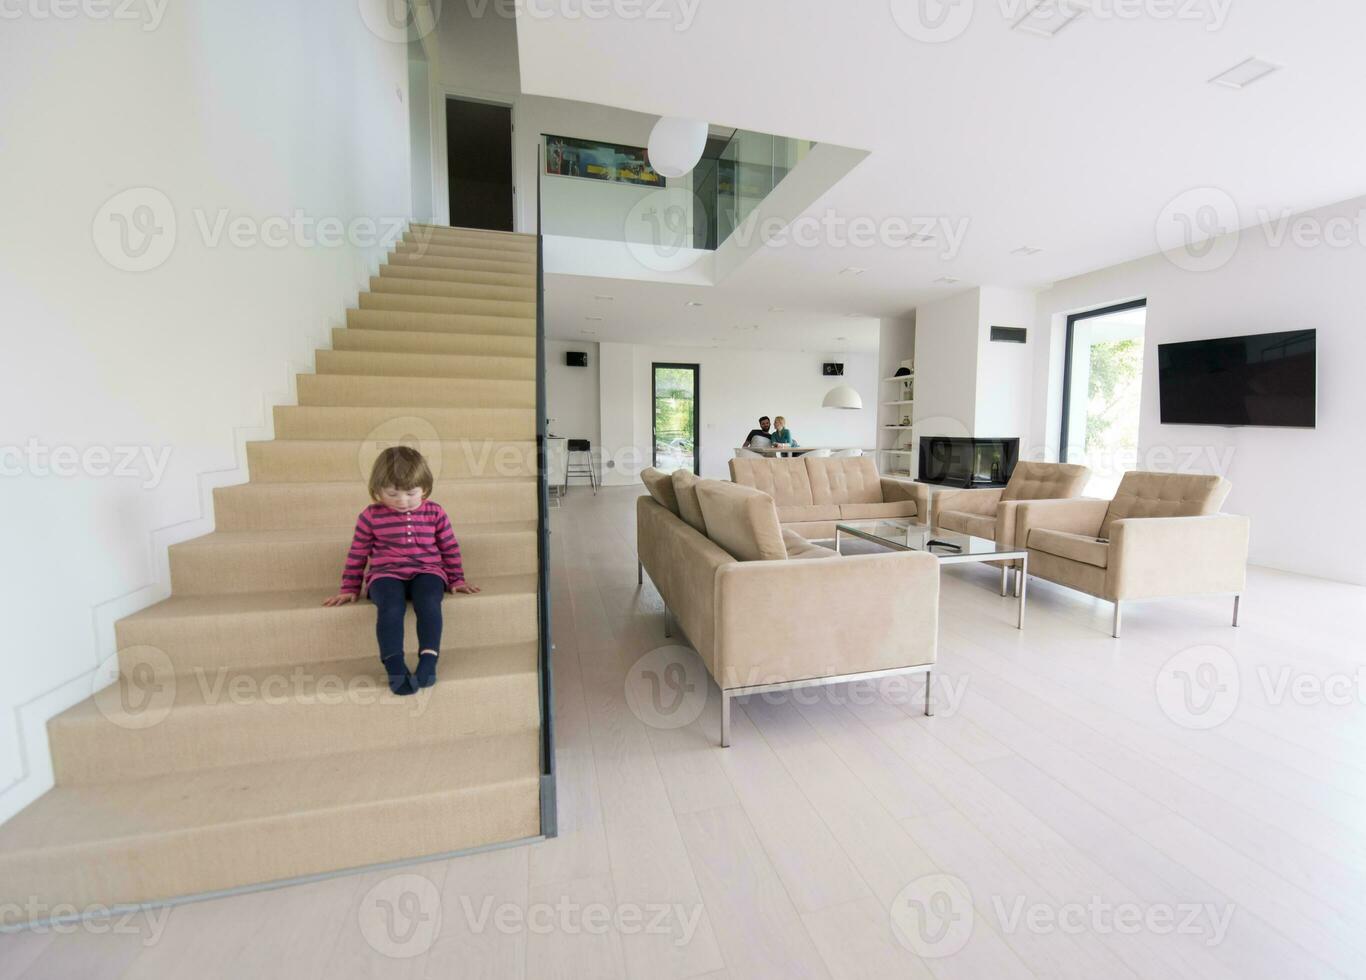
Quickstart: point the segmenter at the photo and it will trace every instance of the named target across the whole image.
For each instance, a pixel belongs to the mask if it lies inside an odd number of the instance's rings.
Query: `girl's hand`
[[[451,588],[451,593],[475,594],[481,591],[480,587],[471,584],[467,582],[463,582]]]
[[[358,594],[350,593],[339,593],[324,600],[323,605],[329,607],[339,606],[355,602],[359,599]]]

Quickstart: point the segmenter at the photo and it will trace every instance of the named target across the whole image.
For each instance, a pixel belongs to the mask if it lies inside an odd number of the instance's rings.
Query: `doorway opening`
[[[699,364],[656,363],[652,367],[652,404],[653,466],[666,472],[685,468],[699,475],[700,448],[698,443],[699,391]]]
[[[1146,300],[1138,300],[1068,316],[1067,320],[1060,455],[1060,461],[1088,465],[1093,473],[1085,492],[1090,496],[1111,497],[1125,472],[1137,468],[1141,393],[1146,319]]]
[[[450,226],[502,231],[514,231],[514,194],[512,156],[512,110],[510,106],[448,97],[446,101],[446,135]]]

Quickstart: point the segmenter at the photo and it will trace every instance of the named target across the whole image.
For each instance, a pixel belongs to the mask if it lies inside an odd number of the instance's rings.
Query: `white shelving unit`
[[[878,435],[878,468],[881,473],[891,476],[913,476],[913,452],[910,448],[913,428],[912,424],[902,424],[913,417],[914,391],[914,373],[912,368],[912,374],[882,378],[881,382],[885,387],[882,393],[886,397],[880,401]]]

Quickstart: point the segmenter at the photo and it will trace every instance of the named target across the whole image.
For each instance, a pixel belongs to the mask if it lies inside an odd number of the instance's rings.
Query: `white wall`
[[[980,289],[975,411],[972,434],[979,437],[1020,438],[1022,458],[1031,458],[1028,443],[1033,400],[1034,347],[1038,344],[1037,332],[1033,327],[1036,311],[1035,294],[1031,291],[985,286]],[[1028,330],[1026,344],[991,342],[990,335],[991,326],[1020,327]]]
[[[599,347],[595,342],[574,342],[546,339],[546,413],[551,420],[550,431],[557,436],[589,439],[595,450],[601,445]],[[582,351],[588,355],[588,367],[571,367],[566,365],[565,354],[569,351]]]
[[[20,96],[0,99],[0,133],[4,133],[4,235],[0,237],[0,317],[5,341],[0,363],[0,476],[6,560],[0,569],[6,631],[0,661],[0,819],[6,818],[51,784],[45,720],[91,693],[96,666],[115,654],[112,621],[167,595],[166,545],[211,531],[209,487],[245,480],[243,440],[270,436],[270,405],[294,401],[293,373],[307,370],[384,251],[382,245],[307,246],[288,237],[284,247],[211,245],[196,226],[199,211],[211,230],[220,212],[254,224],[271,216],[402,221],[410,205],[406,45],[366,26],[386,24],[383,0],[349,4],[187,1],[165,5],[162,21],[37,19],[30,13],[4,22],[0,86]],[[102,258],[97,241],[118,258],[118,224],[96,217],[113,194],[144,187],[150,211],[129,204],[124,215],[140,229],[149,215],[162,231],[130,239],[130,255],[144,243],[175,244],[163,265],[145,272],[121,271]],[[170,457],[159,479],[143,464],[134,476],[103,475],[98,451],[79,475],[50,475],[47,460],[30,460],[27,446],[79,455],[94,447],[125,447]]]
[[[604,464],[605,481],[610,484],[637,483],[639,470],[650,465],[652,445],[651,370],[654,362],[699,363],[701,476],[729,480],[728,459],[761,415],[784,415],[796,441],[808,446],[827,445],[872,448],[875,438],[878,363],[876,355],[786,351],[664,347],[602,343],[600,373],[603,448],[609,465]],[[844,382],[855,388],[863,398],[864,408],[856,411],[821,408],[823,397],[839,381],[821,376],[821,363],[834,360],[845,362]]]
[[[916,311],[915,356],[915,401],[913,419],[915,439],[936,435],[960,437],[973,435],[976,412],[977,358],[980,338],[980,290],[972,289],[939,301],[918,307]]]
[[[1361,427],[1366,415],[1366,386],[1360,381],[1366,346],[1361,314],[1366,308],[1366,249],[1361,239],[1364,198],[1308,213],[1308,227],[1356,227],[1348,245],[1278,243],[1259,227],[1242,231],[1230,262],[1211,272],[1187,272],[1161,254],[1061,282],[1039,296],[1037,326],[1042,340],[1035,357],[1033,444],[1048,446],[1049,458],[1056,458],[1061,406],[1062,349],[1066,314],[1140,297],[1148,299],[1139,445],[1140,466],[1151,469],[1220,472],[1234,484],[1224,509],[1251,517],[1253,563],[1366,585],[1366,522],[1359,517],[1366,467]],[[1309,430],[1161,425],[1159,420],[1157,350],[1160,343],[1305,328],[1318,330],[1318,428]]]

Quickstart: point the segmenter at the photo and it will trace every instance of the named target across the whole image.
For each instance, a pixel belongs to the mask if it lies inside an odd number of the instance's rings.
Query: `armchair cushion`
[[[1008,503],[1007,507],[1014,507],[1016,511],[1015,529],[1013,541],[1017,547],[1031,548],[1031,532],[1035,527],[1097,537],[1111,501],[1094,498],[1079,497],[1075,498],[1014,502]]]
[[[773,497],[751,487],[715,480],[700,480],[697,485],[697,493],[710,539],[739,561],[780,560],[788,558]]]
[[[1083,491],[1090,474],[1089,468],[1083,465],[1029,461],[1022,461],[1017,463],[1000,499],[1008,500],[1071,498],[1077,496]]]
[[[778,507],[801,506],[810,506],[814,503],[811,483],[805,461],[799,458],[753,459],[733,459],[728,462],[733,482],[754,488],[768,494]]]
[[[672,482],[678,506],[678,516],[693,528],[703,534],[707,534],[705,521],[698,498],[696,487],[699,480],[694,473],[685,469],[679,469],[672,472]]]
[[[1232,486],[1227,481],[1215,475],[1131,471],[1126,473],[1107,511],[1098,534],[1107,539],[1112,536],[1112,527],[1115,522],[1129,518],[1197,516],[1217,513]]]
[[[1030,532],[1029,547],[1033,550],[1041,551],[1051,555],[1080,562],[1099,568],[1106,568],[1109,562],[1110,544],[1094,537],[1043,528],[1035,528]]]
[[[940,514],[948,511],[992,517],[996,516],[997,506],[1003,495],[1003,488],[983,488],[979,489],[942,489],[935,492],[932,497],[930,523],[935,526],[941,526]]]
[[[994,513],[990,516],[960,511],[940,511],[937,527],[990,540],[997,540],[997,520]]]
[[[681,516],[679,504],[670,474],[652,467],[641,471],[641,479],[651,496],[659,503],[676,516]]]

